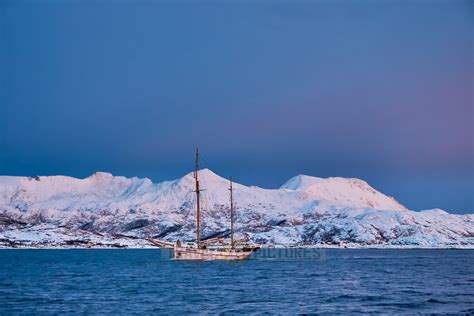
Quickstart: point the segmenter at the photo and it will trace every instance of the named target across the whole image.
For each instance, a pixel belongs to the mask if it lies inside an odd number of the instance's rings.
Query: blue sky
[[[126,1],[12,1],[0,0],[0,175],[41,175],[64,174],[83,178],[98,170],[108,171],[118,175],[148,177],[155,181],[180,177],[192,169],[194,148],[198,143],[203,154],[203,165],[226,177],[232,175],[237,182],[275,188],[296,174],[355,177],[362,178],[381,191],[394,196],[411,209],[439,208],[458,213],[474,212],[473,51],[474,1],[448,1],[363,1]]]

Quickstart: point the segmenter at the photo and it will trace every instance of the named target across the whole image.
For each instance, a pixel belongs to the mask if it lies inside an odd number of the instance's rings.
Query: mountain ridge
[[[394,199],[376,190],[363,180],[351,178],[321,178],[299,175],[290,179],[277,189],[267,189],[234,183],[234,195],[236,207],[237,234],[263,245],[307,245],[402,246],[469,247],[474,246],[474,215],[454,215],[438,209],[417,212],[411,211]],[[97,172],[83,179],[64,176],[18,177],[0,176],[0,238],[6,244],[22,240],[24,244],[39,243],[43,245],[65,242],[73,236],[95,240],[101,235],[104,240],[116,240],[117,235],[125,235],[133,240],[133,245],[143,245],[142,239],[151,235],[170,240],[193,240],[195,232],[194,172],[190,172],[179,179],[154,183],[148,178],[127,178],[103,172]],[[201,187],[205,189],[202,195],[202,236],[227,236],[229,217],[229,181],[208,169],[198,170]]]

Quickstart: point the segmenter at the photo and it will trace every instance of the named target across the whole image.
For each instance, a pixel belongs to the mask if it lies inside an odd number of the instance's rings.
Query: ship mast
[[[231,226],[230,230],[231,238],[231,249],[234,249],[234,215],[233,196],[232,177],[230,177],[230,189],[229,187],[230,195],[230,220]]]
[[[200,192],[198,176],[198,157],[199,159],[198,147],[196,147],[196,159],[195,166],[196,168],[194,178],[195,176],[195,182],[196,202],[196,207],[197,207],[196,211],[196,215],[197,231],[196,230],[197,236],[197,249],[201,248],[200,231]]]

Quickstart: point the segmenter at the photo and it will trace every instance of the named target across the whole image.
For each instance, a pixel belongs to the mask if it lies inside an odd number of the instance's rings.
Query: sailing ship
[[[200,201],[202,189],[201,189],[198,175],[199,167],[199,152],[197,147],[196,149],[196,157],[194,177],[195,182],[196,206],[196,243],[194,246],[186,245],[182,245],[179,240],[175,243],[150,239],[152,243],[158,246],[172,248],[173,250],[174,259],[179,260],[245,260],[249,258],[254,251],[258,250],[258,247],[245,246],[237,246],[237,243],[234,239],[234,210],[233,195],[232,178],[230,178],[230,185],[229,189],[230,193],[230,246],[224,247],[212,247],[209,240],[205,241],[201,241],[201,206]]]

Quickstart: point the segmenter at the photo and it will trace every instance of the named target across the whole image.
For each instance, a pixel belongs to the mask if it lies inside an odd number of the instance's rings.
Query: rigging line
[[[207,208],[208,204],[208,200],[206,190],[206,182],[205,177],[200,177],[199,180],[202,185],[201,193],[201,210],[203,214]]]
[[[238,223],[237,218],[239,213],[238,210],[238,203],[235,202],[235,199],[233,203],[234,213],[234,224],[233,222],[234,230],[234,234],[237,235],[236,232],[237,234],[237,221]]]
[[[211,165],[206,158],[201,155],[200,158],[203,163],[200,165],[202,165],[202,169],[209,168]]]
[[[193,208],[192,206],[194,205],[196,201],[195,200],[194,194],[192,194],[190,199],[190,203],[189,204],[187,203],[189,205],[186,205],[186,209],[185,214],[186,212],[185,218],[189,218],[190,213]],[[188,194],[189,196],[189,193]]]
[[[200,163],[201,168],[199,169],[205,169],[210,167],[211,165],[207,159],[207,157],[204,153],[200,158],[201,164]]]

